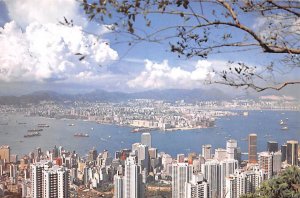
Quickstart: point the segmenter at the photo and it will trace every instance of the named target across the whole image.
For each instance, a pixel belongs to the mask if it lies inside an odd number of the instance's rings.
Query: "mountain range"
[[[89,93],[83,94],[63,94],[51,91],[42,91],[34,92],[29,94],[18,96],[0,96],[0,105],[13,105],[33,103],[34,104],[38,103],[42,101],[54,101],[58,102],[71,101],[86,101],[93,102],[97,101],[106,102],[117,102],[126,101],[132,99],[148,99],[163,100],[172,102],[180,100],[184,100],[187,102],[201,101],[216,100],[224,100],[233,99],[233,97],[224,93],[217,89],[211,89],[207,90],[203,89],[190,89],[192,90],[184,89],[168,89],[164,90],[153,90],[133,93],[117,92],[110,92],[102,90],[96,90]]]

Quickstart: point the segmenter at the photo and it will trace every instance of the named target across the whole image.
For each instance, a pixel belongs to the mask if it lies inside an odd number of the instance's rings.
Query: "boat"
[[[141,132],[149,132],[150,130],[150,128],[135,128],[130,132],[134,133]]]
[[[75,133],[74,136],[77,137],[89,137],[89,134],[85,133]]]
[[[68,124],[68,126],[75,126],[75,124]]]
[[[288,130],[288,128],[289,127],[285,126],[280,129],[282,130]]]
[[[51,127],[49,125],[45,124],[38,124],[38,127],[40,128]]]
[[[18,122],[19,125],[24,125],[28,123],[25,122]]]
[[[40,132],[44,130],[42,129],[31,129],[27,130],[27,132]]]
[[[280,125],[284,125],[285,124],[283,120],[280,120]]]
[[[243,111],[243,116],[248,116],[249,114],[249,112],[245,111],[244,113]]]
[[[31,137],[38,136],[42,135],[38,132],[31,132],[27,133],[25,136],[24,134],[24,138]]]

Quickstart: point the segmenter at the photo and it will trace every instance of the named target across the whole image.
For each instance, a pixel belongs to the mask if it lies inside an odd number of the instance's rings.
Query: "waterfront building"
[[[257,135],[255,134],[249,134],[248,141],[248,157],[249,163],[257,163]]]
[[[233,139],[228,139],[230,140],[227,140],[226,144],[227,158],[230,159],[237,159],[237,141]]]
[[[267,144],[267,151],[271,153],[271,152],[275,152],[274,153],[278,151],[278,142],[274,141],[268,141]]]
[[[202,145],[202,156],[203,156],[205,160],[210,159],[212,158],[211,153],[211,149],[212,145],[208,144],[204,145]]]
[[[152,147],[152,145],[151,134],[149,133],[142,133],[141,138],[141,142],[143,145],[147,145],[149,149],[150,148]]]
[[[283,145],[281,145],[281,155],[282,153],[281,160],[282,162],[286,161],[287,153],[287,145],[285,144]]]

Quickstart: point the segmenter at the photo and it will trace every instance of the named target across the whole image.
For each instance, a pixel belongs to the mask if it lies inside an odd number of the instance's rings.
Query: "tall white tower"
[[[172,165],[172,198],[185,198],[186,196],[186,192],[185,188],[186,182],[188,182],[190,181],[192,177],[192,173],[193,169],[191,165],[188,165],[188,163],[176,163]]]
[[[142,182],[142,175],[140,174],[141,170],[140,166],[137,165],[136,162],[135,156],[130,156],[126,159],[125,163],[125,167],[124,186],[124,198],[143,198],[144,196],[144,186]]]

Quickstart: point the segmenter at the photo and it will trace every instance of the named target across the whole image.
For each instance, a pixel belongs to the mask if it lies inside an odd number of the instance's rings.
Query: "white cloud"
[[[8,10],[10,18],[16,22],[24,28],[32,22],[47,23],[58,23],[58,21],[62,21],[65,17],[68,19],[73,19],[74,23],[78,25],[82,25],[87,21],[80,13],[80,2],[75,0],[4,0]]]
[[[29,24],[24,31],[13,21],[4,25],[4,28],[0,28],[0,46],[0,80],[9,82],[24,81],[53,81],[69,79],[76,77],[80,77],[79,73],[94,73],[95,76],[98,64],[106,64],[112,60],[116,60],[118,57],[117,51],[112,50],[106,40],[102,40],[95,36],[83,32],[81,26],[68,27],[52,23],[47,23],[43,24],[35,22]],[[76,52],[87,56],[83,61],[79,61],[79,56],[75,56]]]
[[[167,59],[160,63],[153,62],[149,60],[145,60],[145,69],[135,78],[127,83],[130,88],[138,88],[155,89],[160,88],[158,89],[169,88],[190,88],[199,87],[203,81],[215,75],[212,72],[212,63],[205,60],[199,60],[195,65],[193,71],[187,71],[179,67],[173,67],[169,66]]]

